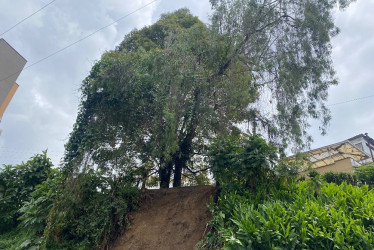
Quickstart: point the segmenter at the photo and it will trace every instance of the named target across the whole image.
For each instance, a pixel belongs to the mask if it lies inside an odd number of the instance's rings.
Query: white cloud
[[[34,89],[35,90],[32,90],[33,95],[34,97],[34,101],[36,105],[40,108],[46,108],[50,109],[51,107],[51,106],[43,97],[43,96]]]

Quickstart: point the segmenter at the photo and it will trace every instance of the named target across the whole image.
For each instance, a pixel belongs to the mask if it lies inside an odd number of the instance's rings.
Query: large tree
[[[230,50],[225,37],[213,32],[187,10],[183,9],[174,13],[162,16],[156,24],[130,33],[115,51],[106,52],[92,69],[91,73],[83,83],[82,88],[83,97],[77,122],[67,147],[66,156],[66,163],[74,168],[77,164],[90,167],[96,164],[98,167],[129,171],[150,166],[158,173],[161,187],[169,187],[172,171],[174,171],[174,186],[181,186],[182,169],[192,170],[191,159],[195,153],[217,134],[228,133],[233,129],[234,125],[245,120],[248,104],[256,99],[256,92],[250,89],[248,76],[240,73],[243,64],[238,62],[227,70],[226,75],[211,77],[228,55]]]
[[[106,52],[94,66],[82,85],[82,100],[78,117],[69,141],[66,146],[65,169],[68,173],[94,168],[102,170],[107,174],[146,175],[154,173],[159,178],[161,187],[168,187],[174,171],[173,186],[181,186],[182,169],[194,172],[194,161],[212,138],[238,131],[237,126],[246,121],[250,123],[254,132],[263,129],[271,140],[285,146],[289,143],[302,144],[309,117],[322,119],[323,126],[327,124],[329,117],[328,111],[324,104],[329,86],[336,83],[330,56],[331,52],[330,37],[336,34],[337,30],[332,21],[331,12],[337,1],[320,0],[298,1],[235,0],[231,1],[211,1],[213,9],[212,25],[208,27],[184,9],[162,16],[160,20],[151,26],[132,31],[114,51]],[[264,96],[270,97],[265,108],[257,104],[265,100]],[[340,1],[342,7],[346,2]]]

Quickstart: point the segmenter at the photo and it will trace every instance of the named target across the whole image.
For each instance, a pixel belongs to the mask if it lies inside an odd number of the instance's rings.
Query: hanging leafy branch
[[[331,58],[331,38],[339,33],[339,29],[334,25],[332,11],[339,5],[341,9],[347,7],[351,1],[340,1],[332,0],[328,1],[310,0],[296,1],[274,0],[210,0],[214,10],[212,18],[212,28],[217,32],[228,37],[232,48],[231,54],[216,74],[222,74],[233,58],[239,58],[247,65],[246,72],[252,76],[251,84],[261,93],[259,100],[262,105],[251,105],[255,115],[252,119],[253,126],[262,125],[262,132],[267,133],[271,140],[283,149],[292,143],[297,149],[311,140],[306,131],[309,118],[319,119],[323,122],[321,127],[323,134],[331,117],[325,104],[329,86],[337,84]]]

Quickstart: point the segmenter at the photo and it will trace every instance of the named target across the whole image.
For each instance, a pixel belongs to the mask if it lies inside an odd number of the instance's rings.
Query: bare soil
[[[211,186],[197,186],[195,187],[185,187],[168,189],[150,190],[146,190],[143,195],[143,201],[138,210],[130,215],[130,227],[116,241],[112,249],[117,250],[125,250],[129,249],[134,250],[145,250],[149,249],[156,250],[192,250],[207,230],[208,223],[211,219],[211,215],[207,207],[210,197],[215,195],[215,188]]]

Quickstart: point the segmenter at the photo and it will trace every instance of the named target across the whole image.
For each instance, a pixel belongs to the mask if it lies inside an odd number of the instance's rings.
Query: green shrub
[[[38,185],[47,180],[48,176],[51,175],[52,168],[52,164],[45,151],[41,154],[37,154],[28,161],[19,165],[14,166],[8,165],[4,166],[4,169],[0,169],[0,234],[11,230],[17,226],[19,222],[17,219],[21,214],[19,210],[25,202],[28,202],[31,198],[30,194],[35,191]]]
[[[281,197],[271,198],[259,203],[250,196],[244,196],[233,193],[221,196],[217,206],[211,205],[213,217],[211,224],[216,231],[216,235],[227,249],[374,249],[374,190],[369,190],[368,186],[356,187],[344,183],[340,186],[333,183],[321,185],[319,194],[315,192],[312,180],[300,182],[296,188],[291,189],[293,200],[288,200]]]
[[[328,183],[335,183],[339,185],[343,183],[343,182],[347,182],[349,184],[353,185],[357,185],[357,177],[355,174],[340,172],[328,172],[324,174],[323,174],[322,178]]]
[[[81,173],[69,178],[65,177],[59,169],[51,169],[52,165],[45,152],[41,155],[37,155],[27,162],[17,166],[6,166],[0,173],[0,228],[3,232],[0,236],[0,249],[99,249],[104,247],[120,233],[127,224],[127,213],[136,207],[139,192],[132,182],[128,182],[128,177],[106,176],[93,170],[87,173]]]
[[[320,173],[314,169],[310,169],[308,174],[309,178],[311,178],[312,179],[320,176]]]
[[[210,150],[210,160],[212,167],[212,171],[215,179],[219,184],[221,189],[226,191],[241,190],[250,190],[254,192],[261,187],[266,187],[269,183],[270,176],[275,174],[273,169],[277,159],[277,148],[269,144],[259,136],[251,136],[245,135],[242,137],[234,137],[222,139],[213,144]]]
[[[38,248],[32,246],[32,241],[28,239],[30,239],[30,234],[25,231],[21,230],[20,231],[18,228],[14,228],[10,231],[2,234],[0,234],[0,249],[13,250],[21,250],[19,249],[26,250],[34,250]]]
[[[86,173],[81,173],[74,177],[66,180],[64,189],[60,190],[60,193],[56,199],[50,212],[47,226],[44,232],[44,241],[41,248],[54,249],[99,249],[105,246],[119,234],[127,224],[127,213],[135,209],[139,192],[138,188],[125,182],[124,178],[116,177],[107,177],[93,171]]]
[[[18,219],[20,223],[17,228],[21,235],[25,235],[24,239],[21,244],[25,249],[31,249],[36,248],[41,245],[44,230],[47,223],[48,216],[58,192],[61,184],[62,178],[61,172],[57,169],[52,169],[51,173],[46,181],[36,186],[36,189],[30,195],[30,199],[24,202],[22,207],[19,210],[20,217]]]
[[[363,166],[356,167],[355,172],[356,175],[358,180],[360,183],[369,185],[372,189],[374,186],[374,163],[370,163],[370,164]]]
[[[234,192],[246,196],[251,195],[253,199],[260,201],[264,200],[268,196],[280,196],[289,197],[288,186],[293,186],[297,179],[299,166],[298,162],[290,162],[286,159],[279,159],[277,148],[268,143],[258,135],[244,135],[242,136],[236,136],[221,138],[212,145],[210,149],[210,163],[212,167],[213,175],[217,183],[218,193],[230,193]]]

